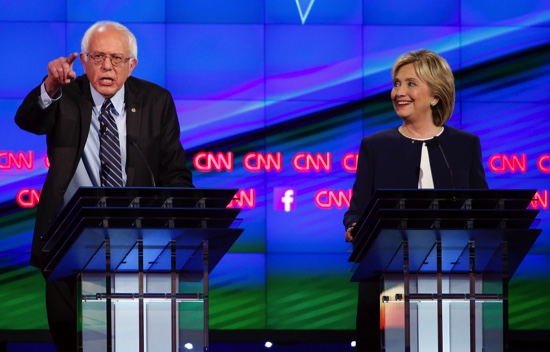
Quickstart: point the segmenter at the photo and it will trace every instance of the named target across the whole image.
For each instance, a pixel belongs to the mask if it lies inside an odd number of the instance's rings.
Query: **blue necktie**
[[[110,99],[106,99],[102,106],[99,118],[100,126],[100,150],[101,172],[101,185],[105,187],[122,187],[123,185],[122,177],[121,156],[118,131],[115,121],[111,113],[113,106]]]

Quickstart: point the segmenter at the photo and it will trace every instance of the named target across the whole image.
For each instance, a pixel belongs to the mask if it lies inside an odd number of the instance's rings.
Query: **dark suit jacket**
[[[41,257],[42,244],[40,238],[46,231],[62,207],[64,194],[74,174],[83,153],[90,127],[93,103],[89,79],[84,75],[62,88],[62,98],[43,110],[38,103],[40,92],[40,86],[31,91],[17,111],[15,121],[22,129],[37,134],[45,134],[47,138],[47,150],[50,167],[40,195],[31,254],[31,265],[42,268]],[[125,102],[127,118],[127,160],[126,164],[127,186],[153,186],[147,163],[151,169],[157,186],[193,187],[191,173],[186,164],[185,152],[180,142],[180,128],[173,99],[167,90],[155,84],[129,76],[125,84]],[[147,162],[139,153],[139,149],[143,153]]]
[[[344,224],[346,228],[357,221],[376,189],[411,189],[418,188],[422,142],[412,140],[400,134],[397,127],[375,133],[362,139],[360,148],[355,181],[349,210],[345,213]],[[455,189],[488,189],[482,162],[482,155],[479,137],[468,132],[445,126],[443,133],[438,137],[446,158],[452,170],[454,185]],[[435,189],[453,189],[451,174],[439,146],[435,145],[428,148],[432,175]]]

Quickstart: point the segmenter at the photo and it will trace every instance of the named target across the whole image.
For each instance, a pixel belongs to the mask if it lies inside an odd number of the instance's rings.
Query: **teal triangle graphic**
[[[298,9],[302,24],[304,24],[306,21],[311,9],[312,8],[315,1],[316,0],[296,0],[297,7]]]

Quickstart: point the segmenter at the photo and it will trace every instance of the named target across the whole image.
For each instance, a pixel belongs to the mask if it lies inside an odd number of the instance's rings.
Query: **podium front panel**
[[[82,326],[79,341],[82,351],[156,351],[208,350],[208,276],[244,230],[238,227],[241,220],[236,217],[241,209],[228,207],[237,190],[231,189],[159,188],[83,188],[78,190],[51,225],[43,240],[44,275],[49,282],[71,277],[79,278],[79,320]]]
[[[399,273],[403,271],[403,241],[408,241],[410,256],[409,269],[414,272],[436,272],[436,253],[434,245],[436,241],[440,241],[443,249],[442,256],[442,272],[447,273],[454,273],[469,272],[469,263],[466,251],[470,241],[476,241],[476,250],[475,271],[481,273],[502,272],[502,263],[499,259],[498,255],[503,241],[507,241],[509,247],[514,249],[508,254],[509,268],[517,268],[541,232],[536,229],[528,230],[473,229],[469,230],[443,229],[438,230],[430,229],[384,229],[379,232],[366,251],[364,259],[357,264],[351,279],[353,281],[360,281],[374,279],[385,273]]]
[[[540,234],[537,217],[538,210],[528,209],[536,190],[410,190],[376,190],[354,228],[353,250],[348,261],[354,263],[351,281],[377,281],[381,282],[380,305],[384,339],[380,345],[386,352],[401,351],[421,352],[440,351],[507,351],[508,311],[508,282]]]

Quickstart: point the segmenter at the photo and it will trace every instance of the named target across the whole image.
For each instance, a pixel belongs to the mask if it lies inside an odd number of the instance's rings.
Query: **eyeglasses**
[[[130,57],[126,58],[120,55],[109,55],[102,53],[86,53],[86,56],[90,58],[94,63],[98,65],[102,64],[105,60],[106,58],[110,58],[112,66],[119,66],[120,64],[128,62],[129,60],[133,58],[134,57]]]

